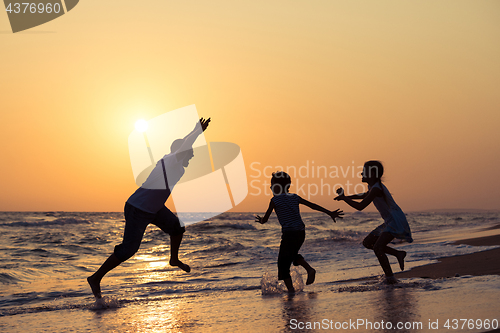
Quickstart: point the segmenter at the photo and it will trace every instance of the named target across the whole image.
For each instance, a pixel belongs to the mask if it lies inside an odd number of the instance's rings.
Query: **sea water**
[[[254,222],[254,213],[225,213],[209,220],[188,226],[181,247],[180,258],[192,267],[190,274],[169,265],[169,237],[153,225],[147,228],[140,250],[136,255],[109,273],[102,281],[103,300],[95,301],[86,280],[112,252],[115,245],[121,242],[124,224],[123,213],[53,212],[2,212],[0,216],[0,331],[5,332],[64,332],[68,331],[143,332],[174,331],[184,332],[209,331],[301,331],[294,323],[350,320],[363,315],[376,319],[404,318],[428,323],[434,313],[426,308],[439,308],[439,302],[453,302],[458,306],[469,294],[481,316],[499,316],[500,279],[495,276],[434,280],[408,279],[391,288],[376,280],[355,280],[381,275],[382,271],[374,255],[360,244],[364,236],[382,222],[378,213],[350,213],[335,223],[326,215],[319,213],[302,213],[306,227],[306,240],[300,252],[317,271],[314,285],[304,286],[306,271],[302,268],[292,268],[292,275],[297,295],[287,295],[283,283],[277,280],[277,258],[281,233],[278,221],[273,216],[264,226]],[[396,242],[393,246],[407,251],[406,269],[432,262],[438,257],[470,253],[494,248],[452,244],[453,240],[489,234],[489,227],[500,225],[500,212],[475,211],[471,212],[423,212],[406,214],[415,240],[412,244]],[[390,258],[394,270],[398,272],[396,259]],[[422,301],[435,306],[424,307]]]

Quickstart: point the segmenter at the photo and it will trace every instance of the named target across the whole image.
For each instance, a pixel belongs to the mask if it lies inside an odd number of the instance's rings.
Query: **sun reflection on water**
[[[175,297],[170,299],[164,299],[160,301],[140,302],[133,304],[117,310],[120,315],[118,316],[112,312],[108,312],[96,313],[97,325],[100,330],[111,332],[132,332],[137,333],[176,332],[191,332],[196,325],[197,320],[193,320],[186,312],[189,313],[189,309],[186,309],[186,301],[180,298]],[[123,318],[127,318],[127,322],[123,323]]]
[[[162,256],[143,254],[145,255],[139,255],[135,258],[137,262],[135,275],[138,283],[147,283],[162,282],[168,280],[170,280],[175,273],[175,269],[169,265],[169,257],[160,257]]]

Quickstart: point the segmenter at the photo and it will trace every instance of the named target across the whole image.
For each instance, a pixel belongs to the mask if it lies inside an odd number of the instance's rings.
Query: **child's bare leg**
[[[302,255],[299,254],[299,257],[294,261],[294,265],[299,265],[305,268],[307,272],[308,276],[306,283],[306,285],[310,285],[310,284],[314,283],[315,280],[316,270],[310,266],[308,262],[304,259]]]
[[[407,253],[404,251],[400,251],[390,247],[386,246],[384,247],[384,251],[386,254],[390,254],[396,257],[398,261],[400,268],[403,272],[404,269],[404,258],[405,258]]]
[[[113,253],[101,266],[94,274],[87,278],[87,280],[95,297],[98,298],[102,298],[101,294],[100,283],[105,274],[106,274],[110,271],[118,266],[121,262],[115,254]]]
[[[400,251],[392,248],[385,245],[383,248],[384,253],[393,255],[397,258],[400,268],[403,272],[404,268],[404,260],[407,254],[405,251]],[[381,237],[370,234],[364,239],[363,244],[366,248],[374,250],[374,245],[378,240]]]
[[[406,251],[398,251],[398,255],[397,253],[396,258],[397,258],[401,271],[404,271],[404,260],[407,254]]]
[[[287,278],[286,278],[283,280],[287,288],[289,293],[295,293],[295,289],[294,289],[291,277]]]
[[[388,259],[385,251],[388,243],[395,237],[391,234],[387,232],[383,232],[379,237],[373,247],[373,249],[385,274],[387,278],[393,277],[393,273]]]
[[[178,267],[186,272],[190,272],[191,269],[190,269],[189,265],[183,263],[178,259],[180,245],[182,241],[183,237],[183,233],[178,235],[172,235],[170,236],[171,244],[171,255],[169,263],[171,266],[175,266]]]

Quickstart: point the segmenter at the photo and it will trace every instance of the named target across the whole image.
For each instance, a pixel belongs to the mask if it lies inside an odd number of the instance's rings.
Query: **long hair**
[[[372,176],[378,180],[380,182],[384,172],[384,168],[381,162],[377,160],[371,160],[364,163],[364,166],[365,172],[368,173],[364,175],[365,177],[372,178]]]
[[[387,204],[387,199],[385,193],[384,188],[382,184],[382,180],[381,179],[384,173],[384,168],[381,162],[377,160],[371,160],[364,163],[364,172],[367,173],[363,176],[371,178],[372,176],[377,179],[378,182],[382,191],[384,199]]]

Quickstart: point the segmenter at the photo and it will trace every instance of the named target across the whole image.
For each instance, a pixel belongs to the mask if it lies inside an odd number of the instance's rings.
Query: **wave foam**
[[[55,220],[47,221],[44,220],[40,221],[20,221],[5,223],[0,223],[0,226],[17,227],[40,227],[58,225],[67,225],[86,224],[90,224],[91,222],[87,220],[82,219],[70,218],[60,218]]]
[[[361,292],[383,290],[395,289],[418,288],[428,290],[435,290],[440,288],[434,285],[432,281],[413,281],[409,282],[400,280],[395,284],[387,284],[383,275],[379,280],[371,281],[366,282],[359,285],[353,285],[340,287],[333,291],[340,292]]]

